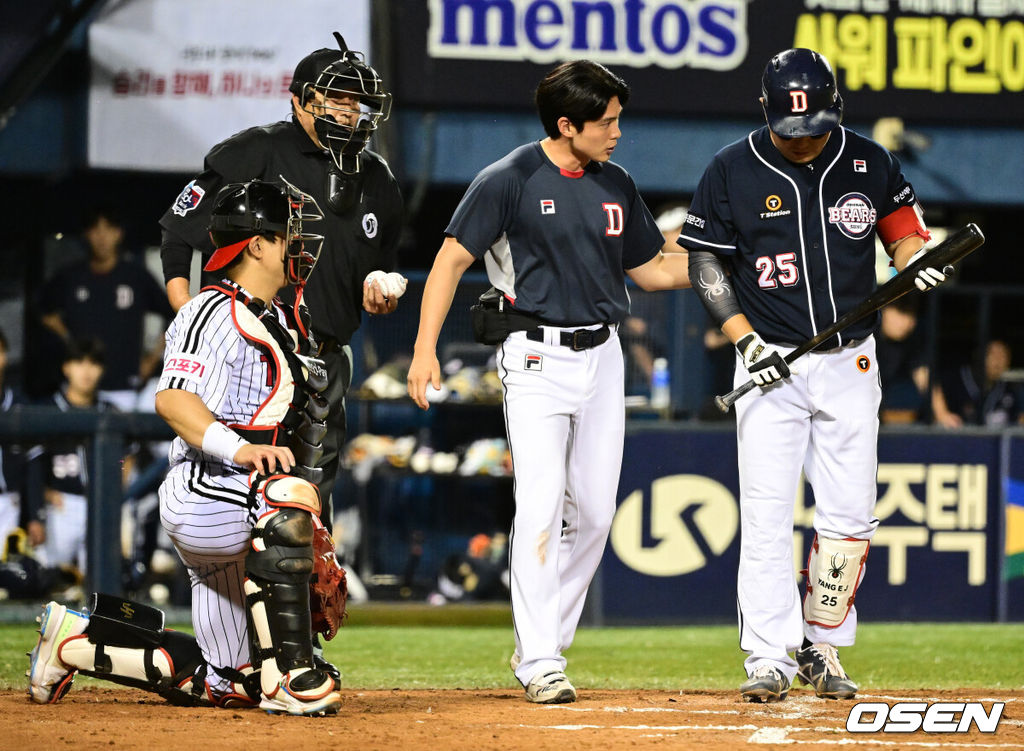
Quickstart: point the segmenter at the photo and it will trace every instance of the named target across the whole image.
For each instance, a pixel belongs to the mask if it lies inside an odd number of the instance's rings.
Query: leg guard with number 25
[[[807,623],[828,628],[836,628],[844,622],[854,601],[856,591],[860,581],[870,544],[868,540],[823,538],[816,535],[809,554],[807,568],[804,572],[806,584],[806,594],[803,606],[804,617]]]

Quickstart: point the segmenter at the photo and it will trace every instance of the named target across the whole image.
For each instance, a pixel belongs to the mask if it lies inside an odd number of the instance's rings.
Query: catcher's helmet
[[[315,132],[320,142],[330,153],[339,170],[345,174],[359,173],[361,154],[378,123],[389,118],[392,98],[378,73],[366,63],[362,53],[349,50],[340,33],[334,32],[340,50],[321,49],[312,53],[298,63],[289,90],[298,97],[304,109],[312,100]],[[335,102],[347,96],[358,98],[358,105],[342,105]],[[342,123],[355,115],[355,125]],[[318,101],[314,94],[322,96]]]
[[[219,192],[210,218],[209,233],[216,250],[203,268],[208,271],[215,271],[231,263],[246,246],[251,238],[260,235],[280,235],[286,239],[285,267],[288,283],[292,285],[304,284],[318,259],[324,237],[303,231],[303,221],[322,220],[323,216],[314,198],[282,179],[283,184],[256,180],[226,185]]]
[[[762,79],[762,103],[768,125],[774,133],[785,138],[825,135],[842,121],[843,101],[838,91],[835,76],[827,59],[821,54],[809,49],[798,48],[784,51],[774,56],[765,67]]]

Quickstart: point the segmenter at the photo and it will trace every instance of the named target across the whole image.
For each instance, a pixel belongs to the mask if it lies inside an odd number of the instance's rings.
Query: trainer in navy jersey
[[[750,701],[783,701],[797,675],[823,698],[850,699],[859,689],[841,666],[836,648],[854,644],[857,619],[854,597],[878,520],[873,515],[880,392],[874,338],[879,316],[867,317],[789,365],[785,355],[851,310],[874,290],[876,236],[900,271],[917,258],[929,237],[911,185],[905,179],[897,159],[880,145],[842,126],[843,105],[829,61],[813,50],[793,49],[777,54],[764,68],[761,100],[767,125],[717,152],[702,177],[677,242],[690,251],[690,275],[705,309],[737,348],[734,386],[751,380],[760,387],[736,401],[742,532],[737,591],[741,648],[748,654],[741,694]],[[814,488],[816,535],[810,546],[803,587],[799,592],[793,575],[793,500],[804,475]],[[914,279],[920,290],[928,289],[946,279],[937,269],[927,268]]]
[[[425,287],[418,334],[408,378],[408,394],[425,410],[427,385],[441,386],[435,343],[460,278],[473,261],[483,257],[499,308],[488,313],[481,340],[498,343],[497,362],[503,387],[506,424],[515,477],[515,516],[510,541],[510,581],[515,643],[510,665],[532,703],[574,702],[577,692],[566,676],[564,651],[572,642],[590,582],[601,558],[614,512],[624,433],[624,363],[616,328],[629,311],[626,275],[647,291],[689,286],[685,254],[664,239],[626,170],[609,160],[621,134],[617,121],[630,93],[625,81],[591,61],[575,61],[554,68],[537,88],[536,104],[548,138],[521,146],[478,173],[455,212]]]

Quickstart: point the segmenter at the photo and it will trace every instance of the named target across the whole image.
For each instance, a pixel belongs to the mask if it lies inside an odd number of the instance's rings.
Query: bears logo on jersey
[[[173,213],[179,216],[184,216],[190,211],[197,207],[205,194],[205,189],[196,185],[196,181],[194,180],[187,184],[176,200],[173,206]]]
[[[838,200],[836,205],[828,208],[829,222],[834,225],[846,236],[855,240],[865,238],[872,232],[877,220],[877,210],[872,206],[868,197],[861,193],[852,192],[844,195]]]

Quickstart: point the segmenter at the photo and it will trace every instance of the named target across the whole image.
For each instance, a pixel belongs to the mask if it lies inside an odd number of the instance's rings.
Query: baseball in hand
[[[406,289],[408,280],[400,274],[396,272],[384,272],[380,270],[374,270],[368,274],[363,283],[370,285],[375,281],[386,298],[390,298],[398,299],[403,295]]]

